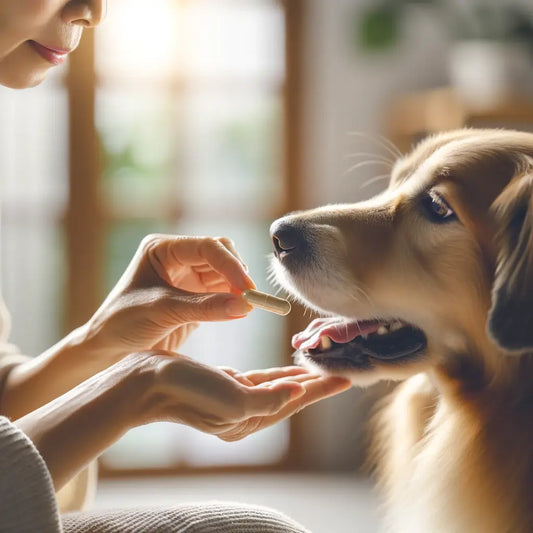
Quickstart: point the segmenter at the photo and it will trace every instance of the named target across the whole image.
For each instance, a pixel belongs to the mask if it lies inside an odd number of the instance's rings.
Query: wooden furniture
[[[490,109],[479,110],[473,109],[463,102],[457,94],[450,88],[439,88],[424,92],[416,93],[402,97],[392,105],[387,115],[386,126],[387,136],[399,147],[402,152],[408,151],[414,143],[429,134],[468,126],[477,127],[502,127],[526,130],[533,130],[533,97],[529,99],[523,96],[518,96]]]

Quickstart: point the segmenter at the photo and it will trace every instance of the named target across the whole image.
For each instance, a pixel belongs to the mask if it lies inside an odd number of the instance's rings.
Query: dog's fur
[[[427,337],[427,350],[414,360],[374,361],[368,369],[342,371],[321,366],[320,371],[350,376],[354,383],[366,385],[381,380],[404,380],[384,402],[375,420],[372,453],[384,497],[388,530],[404,533],[519,533],[533,531],[533,171],[533,134],[512,131],[463,129],[430,137],[395,164],[388,189],[372,200],[353,204],[333,205],[288,215],[274,224],[273,231],[281,224],[296,227],[305,243],[298,261],[272,261],[278,281],[302,302],[320,312],[363,320],[375,317],[397,317],[420,328]],[[421,203],[430,190],[438,191],[458,217],[440,224],[425,217]]]

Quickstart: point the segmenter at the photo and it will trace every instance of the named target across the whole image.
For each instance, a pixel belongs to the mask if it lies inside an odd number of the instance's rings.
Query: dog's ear
[[[498,345],[507,350],[521,352],[533,348],[533,173],[514,178],[496,200],[493,206],[498,232],[497,240],[498,258],[492,296],[492,306],[489,316],[488,328],[491,335]]]

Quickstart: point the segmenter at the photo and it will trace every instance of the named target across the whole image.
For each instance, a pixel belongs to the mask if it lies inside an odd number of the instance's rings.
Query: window
[[[55,343],[61,337],[64,311],[63,301],[64,281],[66,277],[65,244],[63,222],[68,200],[68,96],[63,82],[64,68],[54,73],[42,86],[31,91],[17,91],[0,87],[0,204],[2,216],[2,294],[13,315],[12,338],[25,353],[34,355]]]
[[[286,184],[283,177],[284,138],[283,97],[285,78],[285,24],[283,3],[273,0],[254,0],[244,3],[231,0],[119,0],[109,3],[107,17],[95,33],[89,32],[67,68],[58,69],[42,86],[28,91],[0,90],[1,185],[3,294],[13,316],[13,340],[27,354],[36,355],[60,339],[66,329],[85,321],[123,271],[143,236],[152,232],[230,236],[235,242],[260,289],[272,291],[267,280],[267,254],[272,250],[267,231],[271,221],[286,210]],[[285,422],[231,445],[179,425],[155,424],[133,430],[103,455],[103,469],[147,469],[276,464],[289,449],[289,422]],[[180,350],[207,363],[249,369],[286,364],[285,319],[259,311],[233,323],[203,325]]]
[[[145,0],[121,0],[109,6],[108,19],[96,33],[96,125],[105,155],[101,189],[107,216],[106,247],[106,290],[113,286],[143,235],[153,231],[200,235],[222,235],[232,237],[247,262],[254,279],[267,290],[266,279],[269,223],[280,211],[283,190],[282,171],[282,92],[284,72],[283,11],[278,3],[266,0],[243,3],[229,0],[197,0],[190,2],[151,0],[149,10]],[[182,426],[161,423],[133,430],[103,455],[104,465],[111,468],[158,468],[172,466],[209,466],[276,463],[288,450],[288,423],[281,424],[236,443],[227,443]],[[194,334],[181,351],[204,362],[247,369],[284,364],[283,320],[260,311],[243,320],[232,323],[202,325],[201,334]]]

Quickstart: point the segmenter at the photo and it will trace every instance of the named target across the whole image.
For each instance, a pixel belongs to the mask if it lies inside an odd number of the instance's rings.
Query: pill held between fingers
[[[291,309],[291,304],[286,300],[253,289],[249,289],[242,292],[242,297],[251,305],[258,308],[281,315],[287,315]]]

